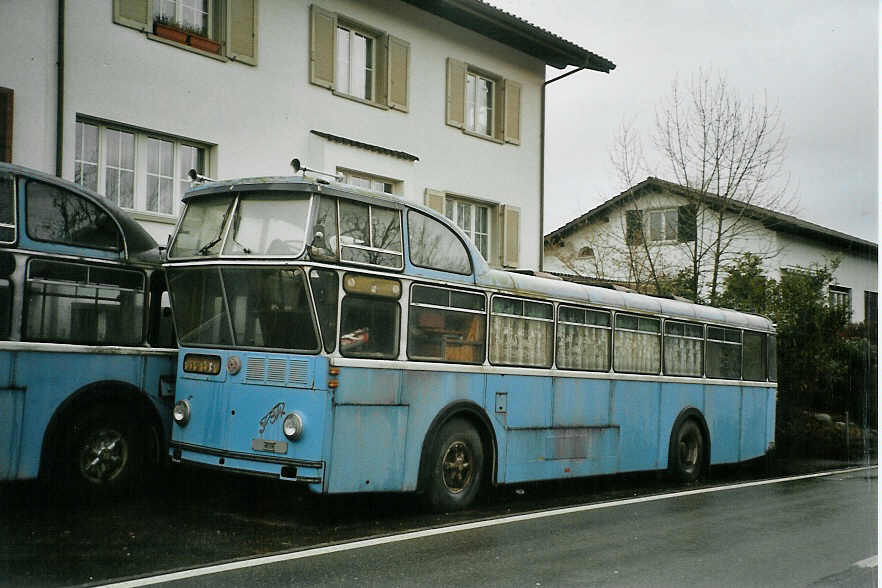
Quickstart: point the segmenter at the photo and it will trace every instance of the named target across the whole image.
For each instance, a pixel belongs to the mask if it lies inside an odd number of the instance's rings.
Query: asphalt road
[[[281,482],[186,471],[166,480],[137,500],[116,504],[59,504],[57,494],[47,498],[36,485],[0,486],[0,586],[58,586],[107,583],[115,578],[142,577],[170,570],[196,569],[195,576],[173,585],[426,585],[475,584],[544,586],[565,584],[674,585],[871,585],[877,568],[852,565],[876,554],[876,469],[760,486],[709,492],[712,487],[755,479],[762,473],[750,468],[717,469],[708,484],[672,498],[669,493],[684,491],[654,474],[607,477],[574,482],[537,484],[502,489],[488,504],[458,515],[425,514],[413,496],[373,495],[316,498]],[[241,569],[205,574],[202,566],[231,561]],[[278,563],[254,567],[248,558],[277,554]],[[565,506],[576,510],[544,517],[529,513],[548,513]],[[369,537],[380,545],[364,546],[357,542]],[[460,530],[456,525],[465,523],[479,528]],[[415,529],[420,536],[400,540]],[[511,514],[529,518],[511,522]]]

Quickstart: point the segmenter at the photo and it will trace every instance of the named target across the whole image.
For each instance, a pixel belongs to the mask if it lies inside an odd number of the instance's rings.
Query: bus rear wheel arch
[[[710,446],[708,432],[703,418],[697,410],[692,409],[683,412],[676,420],[671,433],[668,466],[669,473],[677,480],[682,483],[694,483],[706,474],[710,461]]]
[[[472,505],[487,485],[490,450],[473,422],[460,414],[445,421],[436,431],[424,450],[421,488],[425,501],[432,510],[442,512],[462,510]]]

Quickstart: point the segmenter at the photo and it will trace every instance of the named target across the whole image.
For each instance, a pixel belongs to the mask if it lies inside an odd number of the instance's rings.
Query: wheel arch
[[[704,438],[706,449],[703,458],[703,471],[707,472],[711,462],[711,454],[712,450],[709,429],[703,414],[697,407],[690,406],[682,409],[674,421],[669,434],[669,439],[667,469],[671,467],[674,456],[674,438],[676,433],[682,424],[690,419],[696,421]]]
[[[50,419],[43,437],[40,458],[39,474],[41,478],[51,477],[58,460],[66,432],[78,415],[96,406],[106,405],[123,405],[131,407],[136,413],[138,422],[147,426],[151,436],[149,440],[153,443],[150,456],[151,460],[158,464],[167,453],[167,441],[164,426],[158,410],[145,392],[129,382],[113,380],[104,380],[85,385],[67,398],[58,406]]]
[[[423,489],[428,467],[428,450],[433,444],[437,433],[445,423],[455,418],[462,417],[473,425],[478,433],[485,448],[489,450],[489,459],[487,460],[488,480],[491,485],[497,485],[498,442],[491,421],[482,407],[471,401],[455,401],[440,410],[428,427],[422,443],[418,475],[418,491]]]

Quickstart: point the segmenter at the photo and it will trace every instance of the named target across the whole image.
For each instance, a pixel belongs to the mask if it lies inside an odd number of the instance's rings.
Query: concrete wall
[[[338,96],[309,82],[309,3],[305,1],[260,0],[258,66],[221,61],[148,38],[146,34],[113,23],[110,0],[79,0],[67,3],[64,127],[64,178],[74,178],[75,120],[83,116],[212,144],[210,173],[218,178],[290,174],[289,161],[295,156],[311,167],[328,170],[343,167],[403,181],[403,197],[422,204],[426,188],[458,193],[493,203],[516,205],[522,209],[520,233],[520,266],[538,268],[540,230],[538,226],[540,103],[545,67],[543,62],[396,0],[323,0],[317,4],[410,42],[409,113],[377,108]],[[0,43],[0,85],[15,89],[14,162],[54,173],[55,162],[55,97],[56,1],[0,2],[0,22],[6,23]],[[471,136],[445,124],[446,57],[465,61],[521,83],[521,145],[501,144]],[[416,155],[420,161],[413,162],[329,142],[310,134],[312,129]],[[141,214],[137,216],[161,243],[172,229],[172,220]]]

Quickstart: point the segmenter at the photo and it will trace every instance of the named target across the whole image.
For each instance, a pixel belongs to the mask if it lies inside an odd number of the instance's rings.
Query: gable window
[[[447,58],[447,80],[446,121],[448,125],[462,129],[464,132],[487,138],[502,143],[520,144],[520,104],[521,84],[455,59]]]
[[[626,242],[630,245],[636,245],[641,244],[643,238],[652,243],[683,243],[695,240],[697,235],[697,209],[693,204],[683,206],[650,210],[639,210],[633,209],[625,211],[626,229]]]
[[[148,38],[190,49],[223,61],[230,60],[257,65],[258,30],[257,24],[258,0],[113,0],[113,22],[146,33]]]
[[[201,174],[207,174],[207,145],[170,137],[82,120],[76,122],[76,134],[74,156],[74,182],[102,194],[111,201],[125,209],[170,217],[177,215],[181,198],[190,185],[189,170],[194,169]]]
[[[594,253],[593,248],[589,246],[586,246],[579,249],[579,258],[592,258],[595,256]]]
[[[492,265],[500,267],[518,267],[519,261],[520,208],[512,205],[491,203],[434,190],[427,189],[425,193],[425,204],[454,222],[465,234],[484,258]]]
[[[677,209],[666,209],[664,210],[653,210],[648,212],[649,224],[649,240],[655,242],[674,241],[677,237]]]
[[[370,174],[342,169],[338,167],[338,173],[342,174],[344,182],[351,185],[379,192],[390,194],[400,194],[402,182]]]
[[[321,8],[314,4],[311,8],[310,45],[310,83],[329,89],[340,96],[356,99],[381,108],[389,108],[406,112],[408,108],[409,43],[385,32]]]

